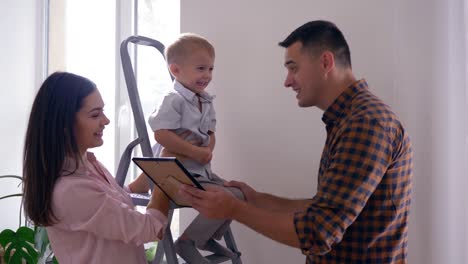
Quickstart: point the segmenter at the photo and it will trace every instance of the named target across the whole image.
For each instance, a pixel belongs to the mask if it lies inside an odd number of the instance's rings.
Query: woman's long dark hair
[[[73,158],[78,163],[81,158],[74,131],[76,114],[82,106],[83,99],[96,90],[96,85],[84,77],[64,72],[56,72],[49,76],[41,86],[35,98],[30,115],[26,134],[23,157],[23,174],[24,182],[23,189],[24,195],[23,200],[27,216],[37,225],[46,226],[52,225],[56,219],[51,204],[53,191],[56,181],[60,176],[66,155]]]

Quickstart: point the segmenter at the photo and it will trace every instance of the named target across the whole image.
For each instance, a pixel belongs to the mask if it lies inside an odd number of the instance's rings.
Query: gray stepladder
[[[120,53],[123,71],[126,83],[127,89],[138,137],[128,145],[122,154],[116,175],[116,180],[120,186],[123,186],[131,160],[133,148],[140,144],[143,157],[153,157],[153,153],[146,126],[146,122],[141,104],[135,75],[128,49],[128,44],[132,43],[136,45],[141,45],[153,47],[164,57],[164,45],[156,40],[141,36],[134,35],[129,37],[120,44]],[[168,224],[164,234],[164,238],[158,245],[155,258],[152,263],[157,263],[178,264],[179,260],[176,255],[174,247],[172,234],[170,228],[173,212],[173,210],[180,208],[171,202],[168,218]],[[224,235],[224,239],[227,247],[238,255],[234,260],[224,256],[213,254],[206,257],[212,263],[220,263],[230,261],[234,264],[242,264],[241,258],[232,234],[230,226]],[[149,194],[130,194],[135,205],[146,206],[149,201]],[[166,261],[163,261],[163,255],[166,255]],[[154,183],[149,181],[152,189]]]

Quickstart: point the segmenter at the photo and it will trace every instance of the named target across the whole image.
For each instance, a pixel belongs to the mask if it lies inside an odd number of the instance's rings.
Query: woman
[[[49,76],[42,85],[33,103],[28,125],[24,149],[24,199],[26,212],[31,220],[37,225],[45,226],[55,255],[60,263],[147,263],[142,244],[161,238],[166,225],[169,204],[168,198],[156,187],[144,215],[136,211],[128,194],[119,186],[111,175],[88,149],[103,145],[102,137],[104,127],[110,122],[103,112],[104,104],[102,98],[94,83],[84,77],[64,72],[58,72]]]

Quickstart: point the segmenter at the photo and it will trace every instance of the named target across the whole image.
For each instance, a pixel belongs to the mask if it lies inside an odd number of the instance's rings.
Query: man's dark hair
[[[334,54],[336,63],[342,66],[351,68],[351,64],[350,51],[347,43],[342,33],[334,23],[328,21],[316,20],[307,23],[294,30],[286,39],[279,43],[280,46],[286,48],[297,42],[301,42],[304,48],[313,53],[321,52],[328,50]]]

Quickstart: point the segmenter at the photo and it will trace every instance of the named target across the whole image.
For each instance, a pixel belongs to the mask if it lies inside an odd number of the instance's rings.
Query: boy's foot
[[[187,239],[183,240],[179,239],[174,243],[174,247],[177,254],[181,257],[188,263],[205,264],[209,264],[210,262],[206,258],[202,256],[195,246],[194,242],[191,240]]]
[[[198,247],[200,249],[212,252],[212,253],[225,256],[230,258],[233,259],[237,257],[238,255],[236,253],[220,244],[213,239],[210,239],[205,245]]]

